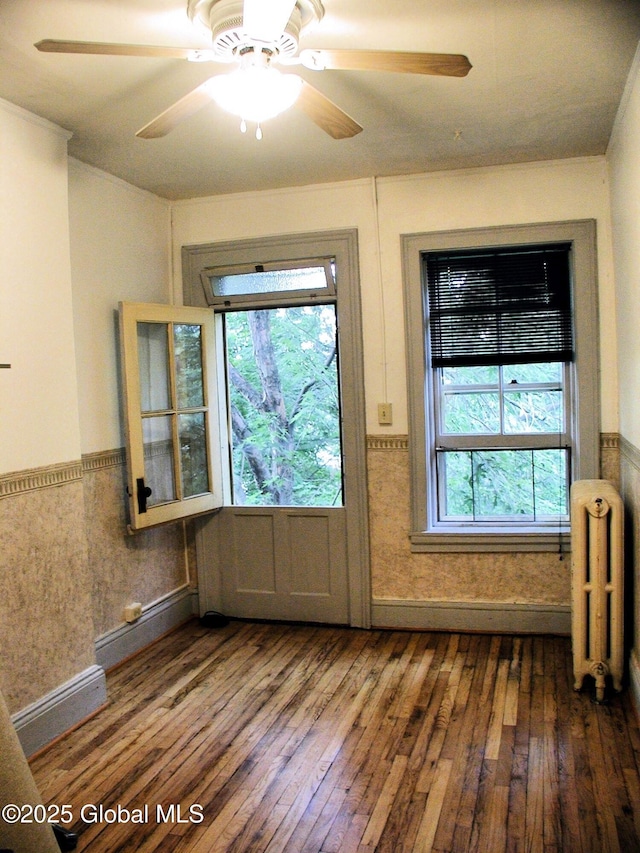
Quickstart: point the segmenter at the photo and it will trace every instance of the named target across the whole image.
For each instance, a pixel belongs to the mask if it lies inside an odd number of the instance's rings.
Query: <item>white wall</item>
[[[640,396],[637,391],[640,386],[640,152],[637,144],[640,139],[640,48],[620,107],[608,153],[610,171],[613,238],[617,302],[618,350],[620,385],[620,433],[636,447],[640,449]]]
[[[117,307],[119,301],[170,302],[170,203],[134,187],[104,172],[69,159],[69,216],[71,235],[71,261],[75,343],[77,354],[77,377],[79,398],[82,452],[89,453],[122,447],[124,443],[119,404],[119,363],[117,353]]]
[[[49,123],[4,101],[0,101],[0,362],[12,364],[11,370],[0,369],[0,474],[80,459],[80,442],[75,367],[70,266],[67,176],[67,133]]]
[[[12,714],[94,666],[95,661],[82,486],[79,476],[81,449],[76,378],[69,240],[67,152],[68,134],[45,120],[0,101],[0,362],[10,362],[11,370],[0,370],[0,471],[9,487],[0,500],[0,682]],[[29,478],[11,474],[30,469]],[[74,718],[93,709],[90,704]]]
[[[624,614],[632,615],[632,624],[625,624],[625,636],[634,638],[634,648],[629,661],[630,684],[637,709],[640,713],[640,402],[638,392],[640,380],[640,152],[637,147],[640,136],[640,50],[639,46],[619,110],[608,150],[610,174],[612,219],[614,228],[613,242],[617,301],[620,414],[621,454],[621,486],[625,502],[627,531],[625,537],[628,544],[625,555],[625,572],[633,576],[632,582],[627,584],[633,595],[633,601]]]
[[[358,227],[363,311],[365,373],[368,433],[406,433],[408,429],[400,235],[408,233],[576,219],[597,219],[602,353],[602,431],[614,432],[618,430],[615,325],[608,176],[604,157],[430,174],[226,196],[175,203],[173,209],[174,300],[181,300],[180,250],[183,245],[345,227]],[[377,402],[393,402],[394,425],[384,428],[377,425]]]

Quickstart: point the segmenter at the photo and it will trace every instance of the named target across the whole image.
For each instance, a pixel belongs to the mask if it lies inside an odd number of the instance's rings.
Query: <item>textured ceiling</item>
[[[69,154],[161,196],[174,199],[358,178],[604,154],[640,35],[640,4],[639,0],[333,0],[323,0],[325,16],[312,33],[304,35],[300,46],[466,53],[474,67],[466,78],[443,78],[375,72],[299,72],[360,123],[365,131],[351,139],[334,141],[295,108],[263,125],[263,140],[239,132],[239,121],[211,104],[162,139],[146,140],[134,137],[137,130],[213,73],[211,65],[179,60],[38,53],[32,44],[46,38],[207,47],[206,39],[188,20],[185,0],[0,0],[0,96],[71,131]]]

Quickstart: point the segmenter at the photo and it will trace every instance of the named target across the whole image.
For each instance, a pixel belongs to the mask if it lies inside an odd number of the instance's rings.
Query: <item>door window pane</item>
[[[174,472],[174,461],[172,427],[172,416],[153,416],[143,418],[144,475],[145,485],[151,489],[151,494],[147,500],[148,507],[171,501],[176,499],[176,494]]]
[[[192,324],[174,324],[174,350],[176,378],[177,409],[184,409],[204,406],[204,391],[202,357],[201,326]]]
[[[206,431],[206,419],[204,411],[195,413],[179,414],[178,419],[183,497],[191,497],[209,491],[208,462]]]
[[[169,353],[168,346],[168,324],[156,323],[138,322],[137,326],[141,408],[143,412],[162,411],[170,408]]]
[[[234,505],[342,506],[342,465],[336,344],[336,318],[334,305],[307,306],[225,313],[225,320],[232,433],[233,481]]]
[[[224,498],[221,465],[212,463],[211,453],[219,453],[220,442],[215,363],[207,370],[207,359],[215,356],[215,319],[212,310],[192,307],[120,302],[119,309],[127,447],[127,482],[129,525],[132,530],[139,530],[209,511],[220,506]]]

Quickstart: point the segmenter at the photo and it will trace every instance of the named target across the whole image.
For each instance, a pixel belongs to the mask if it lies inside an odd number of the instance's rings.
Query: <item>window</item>
[[[128,463],[128,488],[131,528],[136,530],[208,511],[221,506],[223,498],[218,455],[219,431],[217,392],[213,371],[207,369],[207,353],[214,347],[214,324],[211,312],[200,309],[136,303],[120,303],[120,318]]]
[[[558,550],[558,540],[569,533],[569,482],[579,477],[598,476],[597,333],[592,222],[413,236],[404,239],[405,287],[409,352],[413,529],[411,539],[415,550]]]

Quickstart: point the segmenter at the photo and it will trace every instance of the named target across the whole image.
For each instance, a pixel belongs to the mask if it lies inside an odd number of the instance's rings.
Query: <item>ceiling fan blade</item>
[[[296,104],[311,120],[334,139],[341,139],[353,137],[364,129],[327,97],[314,87],[304,81]]]
[[[366,50],[313,50],[307,49],[300,52],[300,60],[305,67],[320,70],[324,69],[378,71],[446,76],[463,77],[467,75],[472,66],[467,57],[460,54],[444,54]]]
[[[296,0],[244,0],[243,17],[243,28],[249,36],[257,41],[270,43],[276,41],[284,31],[296,4]]]
[[[176,127],[184,120],[190,117],[213,101],[207,91],[208,79],[164,111],[141,129],[137,131],[136,136],[140,138],[149,139],[162,137],[166,135]]]
[[[147,57],[156,58],[179,58],[202,61],[207,60],[215,60],[214,50],[202,50],[164,46],[92,42],[46,39],[36,43],[35,47],[41,52],[56,53]]]

